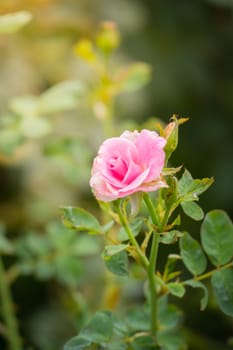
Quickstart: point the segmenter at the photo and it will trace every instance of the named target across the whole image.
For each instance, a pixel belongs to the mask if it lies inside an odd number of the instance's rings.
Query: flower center
[[[108,167],[112,175],[119,180],[123,180],[128,168],[126,162],[119,156],[115,156],[111,158],[108,163]]]

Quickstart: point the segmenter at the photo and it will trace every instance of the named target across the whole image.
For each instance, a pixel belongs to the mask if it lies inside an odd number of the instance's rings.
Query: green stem
[[[10,349],[13,350],[22,350],[21,341],[19,336],[17,323],[14,312],[12,300],[11,295],[6,278],[4,267],[1,257],[0,258],[0,294],[2,306],[2,312],[4,320],[6,325],[7,331],[7,336],[9,344]]]
[[[206,273],[193,278],[193,280],[198,281],[200,281],[208,278],[211,277],[214,272],[222,270],[228,268],[233,267],[233,261],[230,262],[226,264],[221,266],[222,267],[217,267],[217,268],[210,271]]]
[[[158,252],[159,240],[159,233],[154,231],[151,246],[149,262],[149,266],[147,271],[148,275],[150,295],[150,303],[151,307],[150,314],[150,329],[151,335],[155,336],[157,331],[157,301],[158,297],[156,287],[155,272]],[[150,214],[152,221],[154,225],[161,229],[161,227],[158,216],[155,211],[153,205],[152,201],[147,193],[145,193],[143,198]]]
[[[147,258],[142,251],[130,228],[128,224],[127,220],[123,214],[122,213],[120,205],[120,202],[117,202],[116,208],[119,219],[121,224],[127,233],[131,243],[134,247],[140,259],[142,264],[145,269],[148,269],[149,263],[148,259]]]
[[[143,198],[146,205],[149,211],[152,221],[155,226],[160,227],[160,220],[158,216],[156,211],[154,209],[153,204],[148,194],[149,193],[144,193]]]
[[[150,300],[151,308],[150,313],[151,311],[150,325],[150,329],[151,335],[156,335],[157,325],[157,294],[155,276],[155,270],[157,257],[159,241],[159,236],[157,233],[153,233],[150,255],[148,271],[149,286],[150,292]]]

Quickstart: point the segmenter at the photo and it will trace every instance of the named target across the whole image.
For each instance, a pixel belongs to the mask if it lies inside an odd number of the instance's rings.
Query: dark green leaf
[[[181,178],[178,182],[178,189],[179,195],[182,199],[182,201],[192,201],[197,200],[199,195],[208,189],[213,182],[213,178],[195,179],[193,179],[190,173],[186,170],[185,170]]]
[[[206,307],[208,303],[208,290],[204,284],[202,282],[193,280],[188,280],[187,282],[186,280],[184,284],[190,286],[194,288],[201,288],[204,292],[204,294],[202,298],[200,303],[201,307],[201,310],[204,310]]]
[[[233,255],[233,225],[229,217],[224,211],[220,210],[213,210],[207,214],[202,225],[201,230],[201,238],[203,247],[210,259],[212,263],[216,266],[222,265],[228,262],[232,259]]]
[[[80,335],[86,339],[87,339],[92,342],[96,343],[109,342],[112,336],[113,332],[113,321],[112,314],[108,311],[98,311],[93,317],[87,325],[81,332]]]
[[[212,284],[215,296],[216,296],[217,302],[222,311],[226,314],[233,317],[233,268],[227,268],[229,269],[225,269],[214,272],[211,278],[211,284]]]
[[[160,331],[157,336],[158,338],[158,342],[161,347],[161,350],[186,350],[187,348],[185,341],[182,335],[178,332],[174,332]]]
[[[131,331],[137,332],[138,331],[147,331],[149,328],[149,315],[146,309],[137,307],[132,309],[127,312],[126,319],[125,321]]]
[[[182,315],[181,311],[174,305],[168,304],[167,306],[166,301],[166,300],[163,296],[163,302],[166,302],[161,304],[161,302],[159,303],[158,314],[158,318],[159,326],[162,330],[163,329],[169,330],[177,327],[181,321]],[[160,301],[162,298],[159,299],[159,300]]]
[[[85,210],[81,208],[73,207],[66,207],[62,209],[63,211],[63,216],[62,218],[64,223],[68,228],[72,228],[78,231],[89,231],[87,232],[92,233],[96,234],[101,232],[101,227],[97,219],[91,214]]]
[[[193,219],[198,221],[203,219],[204,215],[204,213],[202,209],[199,205],[194,202],[190,201],[186,202],[182,202],[181,204],[182,208],[186,215],[192,218]]]
[[[171,230],[173,231],[165,232],[165,233],[161,235],[160,240],[161,243],[166,244],[171,244],[177,242],[178,238],[178,237],[182,237],[183,235],[183,233],[177,230]]]
[[[107,346],[106,350],[127,350],[128,348],[128,347],[127,343],[123,342],[122,342],[119,340],[111,340],[111,341]]]
[[[180,298],[185,294],[185,289],[183,285],[177,282],[171,282],[166,285],[168,289],[171,294]]]
[[[133,350],[158,350],[160,349],[158,346],[157,347],[153,338],[148,336],[138,336],[140,337],[136,337],[131,344]]]
[[[108,269],[113,273],[120,276],[127,276],[128,274],[128,256],[126,252],[124,251],[120,251],[120,252],[109,257],[109,259],[105,260],[105,263]]]
[[[142,227],[143,221],[143,219],[141,218],[135,218],[129,225],[132,232],[135,237],[140,233]],[[118,235],[118,239],[123,242],[124,241],[129,240],[128,234],[127,233],[123,227],[119,230]]]
[[[194,239],[187,233],[186,232],[182,238],[181,236],[180,243],[180,251],[182,259],[185,265],[190,272],[194,275],[198,275],[204,272],[206,268],[207,262],[206,258],[198,241]]]
[[[65,344],[64,349],[65,350],[81,350],[86,349],[87,346],[91,344],[91,341],[81,336],[77,336],[72,338]]]
[[[109,245],[105,246],[103,253],[103,257],[106,261],[107,260],[112,256],[122,251],[127,250],[125,249],[129,246],[125,244],[119,244],[117,245]]]

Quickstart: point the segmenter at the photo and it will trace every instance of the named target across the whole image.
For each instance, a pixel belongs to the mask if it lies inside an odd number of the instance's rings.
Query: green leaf
[[[91,341],[81,336],[77,336],[72,338],[65,344],[64,349],[65,350],[80,350],[87,349],[85,348],[91,344]]]
[[[143,221],[143,219],[139,217],[140,218],[135,218],[129,225],[130,228],[132,232],[135,237],[140,233],[142,227]],[[125,241],[129,240],[128,234],[127,233],[123,227],[119,230],[119,231],[117,236],[120,241]]]
[[[76,256],[83,257],[85,257],[96,254],[100,252],[100,245],[98,241],[93,237],[85,235],[80,235],[82,236],[78,236],[77,238],[69,248],[70,248],[71,252],[72,253]]]
[[[3,15],[0,16],[0,33],[13,33],[18,31],[19,30],[29,22],[31,21],[32,17],[32,16],[29,12],[25,11],[21,11],[17,12]]]
[[[189,202],[182,202],[181,204],[182,208],[186,215],[192,218],[193,219],[198,221],[203,219],[204,215],[204,213],[202,209],[199,205],[192,201],[187,201]]]
[[[116,80],[121,92],[125,92],[138,90],[149,82],[151,78],[151,68],[148,64],[144,63],[135,63],[125,68],[120,70],[117,74]]]
[[[213,182],[213,178],[193,179],[191,175],[188,171],[189,170],[185,170],[181,178],[178,182],[178,191],[180,198],[181,196],[182,201],[192,201],[197,200],[199,195],[207,190]]]
[[[174,270],[176,266],[178,260],[182,260],[181,259],[180,255],[174,254],[169,254],[167,258],[166,264],[164,270],[164,280],[167,281],[171,280],[174,277],[180,274],[180,271],[175,271],[174,273]]]
[[[198,241],[194,239],[187,233],[185,233],[183,237],[181,237],[179,244],[180,248],[180,252],[183,262],[189,271],[194,275],[198,275],[204,272],[206,268],[207,262],[207,260]]]
[[[164,244],[172,244],[176,242],[177,242],[178,238],[178,237],[182,237],[183,235],[183,233],[177,230],[171,230],[173,231],[165,232],[160,238],[160,242]]]
[[[58,112],[60,112],[75,108],[80,100],[80,99],[84,94],[84,88],[82,84],[78,81],[66,81],[58,84],[52,87],[46,91],[39,97],[38,106],[38,112],[41,114],[46,115]]]
[[[233,226],[232,222],[229,217],[224,211],[220,210],[213,210],[207,214],[205,218],[201,227],[201,239],[203,247],[209,257],[211,261],[215,266],[219,266],[224,264],[228,262],[232,259],[233,255]]]
[[[191,280],[187,280],[189,281],[185,281],[184,284],[190,286],[194,288],[201,288],[204,292],[204,294],[200,302],[201,310],[204,310],[206,307],[208,303],[208,290],[206,286],[202,283],[199,281]]]
[[[131,332],[132,331],[136,332],[139,331],[147,331],[149,328],[149,315],[146,309],[142,307],[136,307],[138,308],[133,308],[127,312],[125,321],[127,325]]]
[[[222,311],[226,314],[233,317],[233,269],[231,268],[227,268],[229,269],[225,269],[214,272],[211,278],[211,282],[217,302]]]
[[[128,246],[129,245],[123,244],[119,244],[117,245],[109,245],[105,246],[103,253],[103,257],[106,261],[107,260],[112,256],[120,252],[125,250]]]
[[[180,298],[184,296],[185,292],[185,288],[184,287],[181,283],[175,282],[171,282],[166,285],[170,293],[175,296]]]
[[[147,336],[138,336],[140,337],[136,337],[131,344],[130,344],[133,350],[157,350],[161,349],[159,347],[155,345],[155,339],[154,341],[153,337]]]
[[[159,299],[160,303],[159,302],[158,315],[159,328],[165,330],[170,330],[176,328],[179,324],[181,320],[182,316],[182,312],[174,305],[171,304],[167,305],[166,300],[164,297]],[[161,303],[161,299],[163,299],[162,301]]]
[[[107,346],[107,350],[127,350],[128,348],[128,347],[127,343],[119,341],[118,339],[114,340],[111,340],[110,344],[109,342]]]
[[[173,332],[163,331],[159,331],[157,336],[159,345],[161,346],[161,350],[186,350],[187,348],[185,341],[185,340],[182,335],[178,332],[171,331]]]
[[[73,256],[65,255],[61,255],[61,254],[56,257],[56,258],[53,263],[55,270],[55,277],[62,283],[69,286],[74,286],[78,284],[80,280],[80,276],[84,275],[83,274],[84,269],[83,265],[80,260]]]
[[[107,311],[98,311],[84,328],[85,329],[81,330],[80,335],[91,342],[101,344],[99,343],[109,342],[112,337],[113,333],[113,318],[111,312]]]
[[[105,259],[105,263],[108,269],[113,273],[120,276],[127,276],[128,274],[128,256],[126,252],[124,251],[120,251],[120,252],[111,256],[106,260]]]
[[[75,207],[64,207],[63,209],[62,207],[63,213],[63,214],[62,218],[63,222],[68,228],[72,228],[78,231],[87,231],[90,233],[96,234],[101,233],[101,227],[97,219],[91,214],[85,210],[81,208]]]

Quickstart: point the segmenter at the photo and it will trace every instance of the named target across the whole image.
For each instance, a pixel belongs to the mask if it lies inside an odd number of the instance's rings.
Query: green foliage
[[[168,232],[165,232],[160,238],[160,242],[164,244],[171,244],[177,242],[178,238],[183,236],[183,233],[177,230],[172,230]]]
[[[136,194],[133,199],[119,200],[121,212],[115,212],[116,206],[109,204],[104,216],[98,215],[104,223],[103,227],[97,218],[82,208],[66,207],[62,209],[64,226],[53,224],[47,226],[43,223],[40,231],[35,229],[22,235],[12,243],[0,229],[0,254],[15,254],[12,265],[5,275],[10,284],[14,278],[14,273],[31,274],[42,280],[56,279],[68,288],[65,293],[72,295],[72,302],[65,297],[66,308],[70,310],[82,308],[77,300],[77,288],[87,274],[91,281],[91,288],[103,304],[115,310],[119,296],[125,297],[124,291],[105,299],[95,291],[95,283],[86,271],[86,266],[91,263],[91,258],[103,249],[103,245],[97,234],[106,239],[102,256],[108,269],[117,276],[106,274],[107,293],[117,284],[118,276],[128,276],[132,266],[133,276],[141,280],[140,289],[146,280],[145,292],[148,304],[144,306],[135,305],[125,312],[122,320],[116,317],[117,312],[99,311],[80,332],[79,336],[75,337],[65,345],[65,350],[99,349],[104,350],[180,350],[186,348],[179,329],[182,321],[182,315],[176,306],[168,304],[168,295],[183,297],[187,286],[201,289],[204,294],[201,300],[201,310],[206,307],[208,300],[208,290],[201,281],[211,277],[211,283],[218,303],[223,312],[232,316],[233,290],[232,262],[233,230],[231,221],[224,212],[214,211],[207,214],[201,229],[201,242],[208,256],[217,269],[205,272],[207,264],[201,245],[188,234],[176,227],[181,225],[180,215],[176,212],[179,205],[187,216],[195,220],[202,220],[204,216],[203,210],[196,202],[201,194],[209,188],[214,179],[194,179],[186,169],[178,181],[177,174],[182,167],[167,168],[167,163],[178,144],[178,128],[186,119],[177,119],[174,115],[168,126],[155,125],[155,120],[151,121],[151,128],[157,130],[167,141],[165,148],[166,156],[166,164],[161,176],[165,178],[168,187],[160,190],[157,195],[152,195],[151,207],[141,207],[142,193]],[[116,127],[122,129],[123,125],[114,120],[114,107],[117,96],[125,92],[133,92],[145,86],[151,79],[151,67],[144,63],[134,63],[119,68],[117,60],[111,56],[119,46],[120,35],[115,24],[111,22],[105,22],[92,40],[83,39],[78,42],[74,49],[77,56],[86,62],[91,71],[91,81],[89,85],[81,81],[66,80],[51,87],[37,96],[24,96],[12,99],[9,103],[9,113],[1,118],[0,141],[0,157],[17,153],[21,146],[32,141],[43,143],[42,148],[50,166],[54,165],[59,177],[62,172],[75,187],[75,200],[83,200],[79,192],[81,179],[89,177],[91,148],[103,135],[112,136],[116,133]],[[67,130],[64,124],[63,136],[55,135],[55,123],[51,115],[75,109],[80,103],[85,102],[89,114],[94,114],[102,124],[102,130],[89,128],[81,143],[76,136],[71,138],[66,132],[76,132],[76,130]],[[22,12],[10,15],[0,16],[0,33],[8,33],[17,31],[31,19],[29,14]],[[162,275],[156,266],[159,243],[170,245],[178,242],[180,247],[180,255],[168,255]],[[188,270],[194,276],[192,280],[182,281],[183,275],[176,264],[181,259]],[[63,74],[55,74],[55,79],[50,77],[43,70],[42,79],[49,84]],[[126,287],[126,293],[135,293],[130,282]],[[82,285],[82,290],[88,298],[91,292]],[[125,310],[125,298],[120,305]],[[45,54],[45,60],[50,56],[50,52]],[[52,133],[51,140],[45,137]],[[89,197],[85,197],[86,203],[88,205]],[[36,65],[40,67],[40,57]],[[37,184],[39,193],[42,187]],[[121,278],[123,284],[127,278]],[[1,327],[7,335],[8,331]]]
[[[226,314],[232,317],[233,317],[233,268],[230,268],[221,270],[214,272],[211,278],[211,283],[213,287],[214,293],[216,297],[217,302],[222,311]]]
[[[180,249],[181,257],[185,265],[190,272],[194,275],[198,275],[204,272],[206,268],[207,264],[207,261],[205,256],[199,243],[194,239],[187,233],[186,233],[181,237],[180,242]]]
[[[96,254],[100,251],[99,243],[96,239],[86,235],[78,236],[75,231],[67,229],[62,225],[55,223],[48,225],[46,234],[35,232],[29,233],[15,242],[16,255],[18,256],[17,266],[22,274],[33,274],[38,278],[44,280],[54,278],[66,285],[75,285],[78,283],[79,279],[85,273],[83,262],[81,259]]]
[[[198,200],[198,196],[204,192],[210,187],[213,182],[213,178],[195,179],[193,179],[191,175],[188,171],[189,170],[185,170],[181,178],[178,182],[178,191],[180,198],[180,202],[193,201]]]
[[[185,289],[183,285],[180,283],[176,282],[172,282],[167,284],[167,287],[170,293],[175,296],[181,298],[183,297],[185,293]]]
[[[69,228],[76,229],[74,230],[81,231],[86,231],[89,233],[94,234],[98,234],[102,232],[102,229],[99,222],[98,221],[95,217],[85,210],[81,208],[73,207],[66,207],[62,209],[63,213],[63,223]]]
[[[183,336],[177,332],[172,332],[162,331],[158,333],[158,342],[161,347],[162,350],[186,350],[187,348],[186,342]]]
[[[187,201],[189,202],[183,202],[182,201],[181,206],[186,215],[192,218],[193,219],[198,221],[203,219],[204,217],[204,213],[200,206],[193,202]]]
[[[108,255],[106,256],[105,254],[104,258],[106,266],[112,273],[121,276],[127,276],[128,274],[128,256],[127,254],[124,250],[110,256]]]
[[[211,261],[215,266],[219,266],[224,264],[230,261],[233,257],[233,248],[232,250],[233,242],[233,225],[229,217],[224,211],[220,210],[213,210],[207,214],[201,228],[201,239],[204,249]]]

